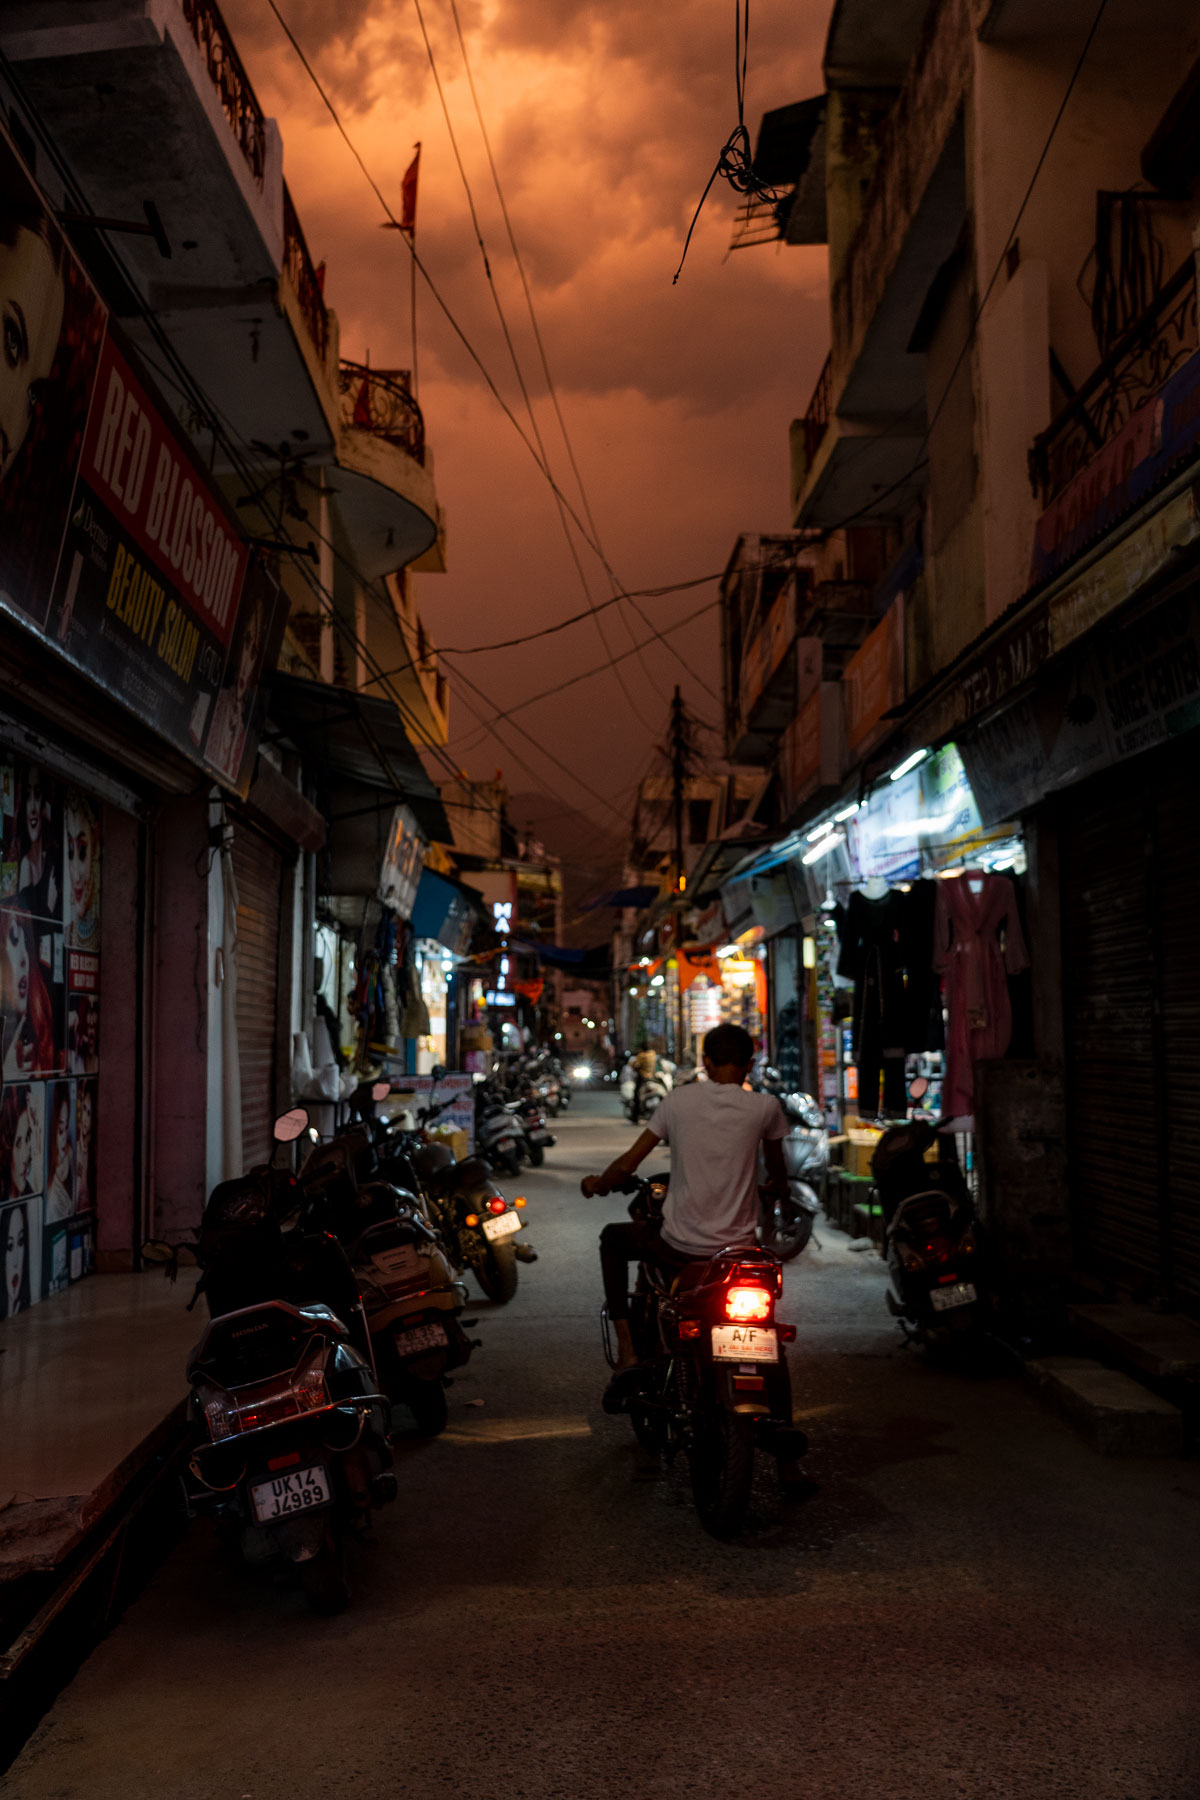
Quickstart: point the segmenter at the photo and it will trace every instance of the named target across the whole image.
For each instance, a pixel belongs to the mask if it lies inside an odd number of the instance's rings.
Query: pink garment
[[[1012,1018],[1007,977],[1030,966],[1018,918],[1013,884],[1008,877],[969,869],[961,878],[940,881],[935,920],[933,967],[943,975],[947,1013],[946,1064],[942,1103],[943,1117],[974,1113],[974,1062],[1005,1055],[1011,1040]]]

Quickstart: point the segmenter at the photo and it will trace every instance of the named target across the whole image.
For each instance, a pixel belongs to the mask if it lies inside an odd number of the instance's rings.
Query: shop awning
[[[488,922],[478,892],[426,867],[422,872],[411,916],[412,929],[416,936],[437,941],[457,955],[466,955],[476,925]]]
[[[270,677],[269,704],[273,724],[310,760],[341,779],[330,782],[328,797],[331,825],[341,818],[406,804],[429,841],[452,842],[450,826],[440,796],[391,701],[323,683],[276,672]]]
[[[659,888],[656,884],[633,886],[604,893],[581,904],[579,910],[584,911],[593,910],[605,907],[642,909],[650,905],[660,892]]]

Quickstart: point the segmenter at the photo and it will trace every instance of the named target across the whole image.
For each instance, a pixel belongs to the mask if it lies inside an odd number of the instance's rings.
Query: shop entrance
[[[1084,1270],[1128,1285],[1143,1296],[1173,1298],[1200,1306],[1200,945],[1195,912],[1200,885],[1200,842],[1195,829],[1195,796],[1200,774],[1200,734],[1193,733],[1073,789],[1061,812],[1064,1014],[1067,1060],[1067,1111],[1076,1257]]]

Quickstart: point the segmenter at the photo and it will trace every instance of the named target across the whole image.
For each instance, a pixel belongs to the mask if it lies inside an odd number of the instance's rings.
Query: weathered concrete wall
[[[931,13],[907,80],[884,127],[875,176],[864,204],[862,222],[833,281],[831,297],[835,394],[840,393],[849,370],[853,367],[903,248],[909,229],[958,117],[972,72],[972,45],[966,0],[944,0]]]

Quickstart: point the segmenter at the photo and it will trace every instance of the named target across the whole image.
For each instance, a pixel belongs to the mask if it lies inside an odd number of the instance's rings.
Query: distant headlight
[[[581,1064],[574,1067],[571,1072],[572,1079],[579,1081],[590,1079],[591,1073],[590,1065],[585,1065]]]

